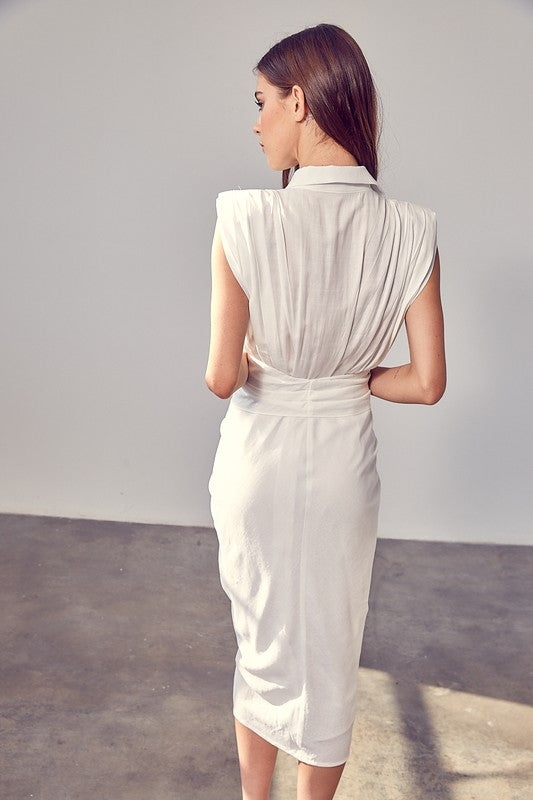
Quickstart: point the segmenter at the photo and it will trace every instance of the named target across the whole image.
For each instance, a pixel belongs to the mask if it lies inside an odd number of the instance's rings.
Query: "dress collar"
[[[378,192],[383,193],[377,182],[372,176],[364,165],[307,165],[309,166],[300,167],[294,172],[286,188],[292,188],[302,186],[315,186],[321,184],[349,184],[345,187],[348,191],[351,185],[365,185],[374,189]]]

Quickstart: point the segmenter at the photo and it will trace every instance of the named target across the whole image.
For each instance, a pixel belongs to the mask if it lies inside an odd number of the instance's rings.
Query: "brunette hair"
[[[381,132],[378,128],[378,96],[368,64],[358,44],[345,30],[333,24],[322,23],[312,27],[306,28],[279,41],[261,58],[252,71],[261,72],[270,83],[278,88],[281,99],[287,97],[295,83],[302,88],[310,112],[320,129],[354,156],[358,164],[366,167],[374,179],[378,180],[378,143]],[[289,182],[290,169],[283,169],[282,174],[282,187],[286,187]]]

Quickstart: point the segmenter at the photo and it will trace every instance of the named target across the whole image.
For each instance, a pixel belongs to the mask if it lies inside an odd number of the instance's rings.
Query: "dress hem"
[[[243,725],[251,730],[269,743],[285,753],[311,766],[326,767],[335,767],[346,763],[348,759],[349,753],[342,761],[323,761],[308,756],[303,749],[287,747],[285,744],[280,744],[270,732],[265,733],[255,721],[247,721],[233,713],[234,718]]]

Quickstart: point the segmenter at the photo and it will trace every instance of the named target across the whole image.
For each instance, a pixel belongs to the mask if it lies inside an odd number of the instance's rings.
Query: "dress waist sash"
[[[371,394],[368,384],[370,373],[351,373],[311,378],[305,378],[292,376],[255,359],[249,355],[249,374],[247,382],[232,394],[230,402],[243,410],[255,413],[285,416],[307,417],[312,416],[350,416],[369,411]]]

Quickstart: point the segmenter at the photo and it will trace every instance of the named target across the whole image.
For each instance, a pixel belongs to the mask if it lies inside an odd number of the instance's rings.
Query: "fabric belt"
[[[311,378],[305,378],[292,376],[249,356],[249,374],[247,382],[232,394],[231,403],[246,411],[263,414],[302,417],[320,416],[333,417],[358,415],[370,410],[370,390],[368,384],[370,373],[351,373]]]

